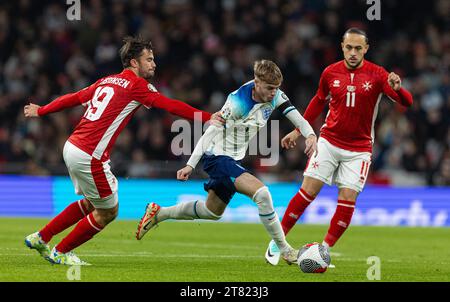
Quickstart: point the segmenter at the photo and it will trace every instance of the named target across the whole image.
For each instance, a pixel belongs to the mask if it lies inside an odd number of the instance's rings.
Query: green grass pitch
[[[281,261],[277,267],[265,263],[264,254],[269,238],[261,224],[249,224],[206,222],[164,222],[145,236],[140,242],[133,237],[138,221],[122,221],[113,221],[104,231],[76,250],[77,256],[93,265],[88,267],[81,267],[80,281],[176,281],[191,282],[195,281],[210,282],[220,281],[225,282],[276,282],[347,281],[368,282],[367,271],[371,265],[367,263],[367,257],[376,256],[380,258],[381,281],[450,281],[450,228],[367,227],[351,226],[331,252],[332,262],[337,267],[322,274],[303,274],[296,265],[288,265]],[[49,220],[45,219],[0,218],[0,281],[67,281],[67,266],[51,265],[38,255],[36,251],[28,249],[24,244],[24,237],[42,227]],[[298,247],[308,242],[321,241],[327,230],[327,226],[297,225],[287,237],[291,245]],[[67,231],[52,239],[52,244],[57,243]]]

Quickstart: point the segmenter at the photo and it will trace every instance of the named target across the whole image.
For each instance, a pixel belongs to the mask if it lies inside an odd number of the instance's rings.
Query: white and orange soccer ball
[[[301,271],[305,273],[324,273],[327,269],[331,262],[331,258],[327,248],[326,248],[321,244],[314,242],[315,243],[310,243],[303,246],[300,250],[298,256],[298,265]]]

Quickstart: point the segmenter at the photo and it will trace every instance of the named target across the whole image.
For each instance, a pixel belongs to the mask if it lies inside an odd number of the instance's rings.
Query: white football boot
[[[161,207],[157,204],[152,202],[152,203],[147,204],[145,213],[140,222],[136,233],[136,239],[139,240],[152,228],[156,225],[157,225],[157,221],[156,216],[159,212]]]
[[[298,260],[298,256],[299,250],[297,250],[291,247],[289,247],[289,248],[283,251],[281,251],[281,257],[290,265],[294,263],[295,264],[297,264]]]
[[[80,259],[71,251],[66,253],[62,253],[56,250],[55,246],[51,252],[49,259],[50,262],[54,264],[69,265],[78,265],[83,266],[92,265]]]
[[[25,237],[25,245],[31,249],[33,249],[37,250],[44,259],[48,260],[49,257],[51,252],[49,245],[45,242],[43,241],[41,236],[39,232],[36,232]]]
[[[274,240],[271,240],[266,251],[265,256],[266,262],[271,264],[272,265],[277,265],[280,259],[281,252],[280,251]]]

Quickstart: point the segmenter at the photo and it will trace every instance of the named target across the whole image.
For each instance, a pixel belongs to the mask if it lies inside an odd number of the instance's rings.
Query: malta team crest
[[[366,81],[362,86],[365,91],[369,91],[372,87],[372,83],[371,85],[370,81]]]

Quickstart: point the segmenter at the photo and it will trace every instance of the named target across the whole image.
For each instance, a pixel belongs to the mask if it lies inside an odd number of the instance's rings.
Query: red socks
[[[350,224],[353,214],[355,207],[355,202],[348,201],[342,200],[338,200],[338,202],[336,210],[329,227],[328,232],[324,240],[331,248],[343,234]]]
[[[355,202],[343,200],[338,200],[338,202],[334,216],[332,218],[328,232],[324,240],[330,247],[334,246],[337,241],[349,226],[352,218],[355,207]],[[296,195],[291,199],[281,222],[284,233],[287,235],[288,233],[296,223],[310,203],[315,199],[302,189],[300,189]]]
[[[59,214],[55,217],[41,230],[39,232],[42,238],[45,242],[49,242],[53,236],[63,231],[76,223],[85,216],[89,213],[83,205],[82,200],[77,200],[79,201],[74,202],[67,207]]]
[[[307,206],[315,199],[312,197],[301,188],[296,195],[292,198],[287,208],[282,220],[281,224],[285,235],[289,232],[296,223],[303,213]]]
[[[84,217],[68,235],[56,246],[56,250],[62,253],[66,253],[72,250],[91,239],[92,237],[104,228],[98,224],[95,220],[91,212],[88,216]]]

